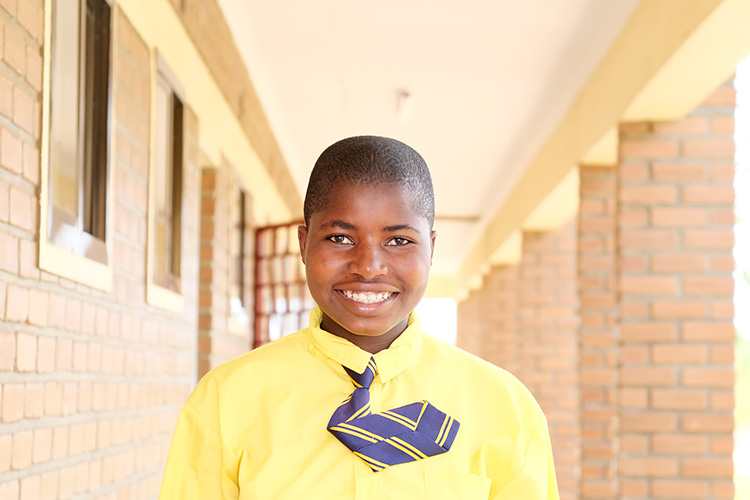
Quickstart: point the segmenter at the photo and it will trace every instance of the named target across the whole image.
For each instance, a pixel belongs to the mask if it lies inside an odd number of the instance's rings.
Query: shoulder
[[[247,392],[257,391],[270,386],[276,381],[284,378],[282,375],[289,366],[295,366],[304,362],[305,358],[310,358],[305,339],[305,331],[302,330],[238,356],[214,368],[201,378],[193,392],[190,399],[195,400],[205,397],[209,393],[221,391],[226,394],[231,394],[236,390]]]

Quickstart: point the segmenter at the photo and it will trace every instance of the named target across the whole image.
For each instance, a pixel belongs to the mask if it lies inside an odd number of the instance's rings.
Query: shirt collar
[[[310,325],[307,330],[313,346],[330,359],[358,373],[363,373],[372,355],[349,341],[321,329],[322,311],[316,306],[310,314]],[[412,312],[409,317],[407,327],[395,341],[387,348],[374,355],[380,380],[384,383],[401,373],[415,360],[421,348],[422,338],[421,328],[416,313]]]

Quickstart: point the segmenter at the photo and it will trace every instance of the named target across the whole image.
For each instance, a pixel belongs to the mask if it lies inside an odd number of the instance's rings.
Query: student
[[[206,374],[192,393],[178,418],[160,493],[160,500],[225,499],[498,499],[549,500],[558,496],[546,419],[533,397],[519,381],[502,369],[424,334],[413,311],[425,292],[435,243],[433,190],[429,171],[422,157],[409,146],[390,138],[363,136],[341,140],[323,151],[312,171],[304,203],[305,225],[299,227],[299,241],[310,291],[317,304],[310,317],[310,327],[233,359]]]

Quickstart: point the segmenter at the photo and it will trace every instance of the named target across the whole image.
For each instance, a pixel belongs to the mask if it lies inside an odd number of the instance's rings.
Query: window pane
[[[52,46],[50,136],[50,196],[53,207],[68,216],[67,222],[74,224],[78,216],[78,174],[79,168],[78,151],[79,93],[80,84],[79,63],[79,43],[80,11],[78,2],[59,3],[54,1],[52,34],[54,42]]]
[[[83,139],[84,162],[83,166],[84,180],[83,192],[84,198],[84,209],[83,230],[101,239],[105,238],[108,143],[109,74],[110,18],[110,8],[105,0],[87,0],[85,50],[85,119]]]

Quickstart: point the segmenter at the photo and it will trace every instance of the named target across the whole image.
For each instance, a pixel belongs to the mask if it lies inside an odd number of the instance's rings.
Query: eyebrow
[[[330,228],[339,228],[349,230],[355,230],[357,225],[341,220],[334,220],[329,222],[321,224],[320,229]],[[387,226],[383,229],[387,232],[395,232],[405,230],[410,230],[415,232],[419,231],[415,228],[407,224],[398,224],[400,225]]]

